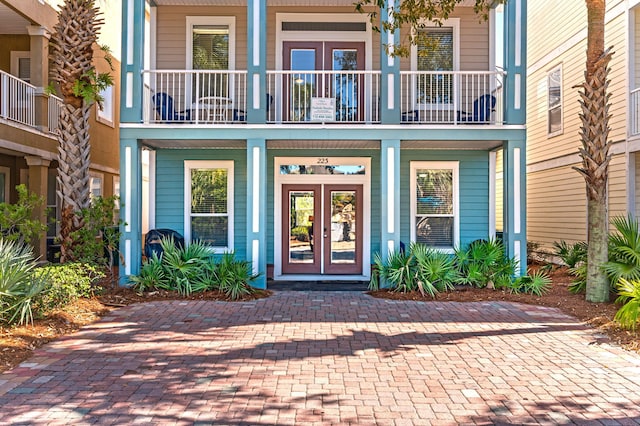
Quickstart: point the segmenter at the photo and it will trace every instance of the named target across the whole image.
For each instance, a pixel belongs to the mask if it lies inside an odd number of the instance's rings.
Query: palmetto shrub
[[[492,288],[502,288],[507,287],[511,284],[517,268],[518,263],[515,259],[507,257],[503,242],[494,239],[492,240],[477,240],[471,243],[464,249],[457,249],[455,252],[456,261],[460,271],[462,283],[472,285],[481,288],[487,287]]]
[[[618,303],[624,303],[624,305],[619,309],[614,318],[618,322],[624,327],[629,329],[636,330],[640,316],[640,281],[636,280],[630,281],[623,278],[617,282],[617,288],[619,296],[616,301]]]
[[[412,243],[407,251],[401,251],[390,253],[385,263],[378,252],[374,257],[375,266],[369,288],[373,290],[379,289],[381,282],[393,290],[403,292],[418,291],[423,295],[428,294],[433,297],[438,293],[452,289],[454,285],[460,278],[452,255],[435,250],[419,243]]]
[[[36,261],[29,246],[0,238],[0,322],[11,324],[16,323],[23,324],[33,320],[32,307],[36,299],[46,288],[48,278],[47,274],[36,272]]]
[[[175,246],[172,237],[161,239],[162,252],[160,256],[154,254],[144,262],[139,275],[131,277],[133,288],[140,292],[158,289],[174,291],[186,296],[196,292],[211,290],[219,290],[232,300],[236,300],[255,291],[249,283],[259,276],[252,273],[250,262],[236,259],[234,253],[225,253],[216,261],[210,247],[199,241],[195,241],[184,247]]]
[[[609,261],[605,264],[603,268],[609,278],[610,282],[615,286],[621,278],[631,281],[636,281],[640,280],[640,232],[638,222],[633,216],[629,215],[625,217],[614,217],[611,221],[617,231],[609,234]]]

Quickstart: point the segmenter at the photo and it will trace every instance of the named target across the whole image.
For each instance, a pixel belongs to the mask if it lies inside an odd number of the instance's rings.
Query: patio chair
[[[177,111],[175,110],[172,97],[166,93],[162,92],[153,95],[153,100],[157,114],[162,122],[186,122],[191,121],[191,110]]]
[[[473,113],[468,113],[464,111],[457,111],[457,122],[463,122],[470,123],[474,122],[479,123],[488,123],[490,120],[491,112],[495,110],[496,100],[495,96],[488,94],[484,94],[475,100],[473,104]]]

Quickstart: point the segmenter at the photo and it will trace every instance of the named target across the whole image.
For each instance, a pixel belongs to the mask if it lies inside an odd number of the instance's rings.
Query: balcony
[[[400,111],[398,123],[421,125],[449,125],[470,124],[503,125],[503,90],[504,75],[503,71],[485,71],[401,72],[399,104],[382,105],[382,92],[388,90],[382,83],[380,71],[266,71],[266,99],[258,100],[265,108],[265,124],[380,124],[383,109]],[[165,70],[146,70],[141,73],[144,84],[142,124],[218,125],[223,124],[243,124],[247,122],[247,110],[254,104],[254,99],[247,99],[247,71]]]
[[[0,119],[9,125],[14,126],[25,126],[34,130],[43,131],[48,134],[53,134],[57,131],[62,103],[62,99],[55,96],[48,96],[48,115],[46,119],[46,123],[38,123],[36,111],[37,95],[37,88],[34,86],[6,72],[0,71]]]

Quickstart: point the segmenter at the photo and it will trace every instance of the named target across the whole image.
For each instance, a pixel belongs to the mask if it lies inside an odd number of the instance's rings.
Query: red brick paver
[[[378,299],[356,292],[278,292],[271,298],[245,303],[194,301],[157,302],[130,306],[113,312],[95,324],[37,350],[33,358],[0,376],[0,424],[120,424],[309,425],[548,424],[640,424],[640,356],[607,344],[594,331],[553,309],[502,302],[444,303],[401,302]]]

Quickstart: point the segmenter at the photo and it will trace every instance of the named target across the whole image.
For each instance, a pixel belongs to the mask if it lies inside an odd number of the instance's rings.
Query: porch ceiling
[[[155,0],[155,4],[158,6],[244,6],[247,4],[247,0]],[[267,0],[267,6],[349,6],[353,7],[354,0]],[[463,0],[458,6],[471,7],[475,5],[475,0]]]
[[[27,26],[32,24],[17,13],[12,9],[7,6],[3,3],[0,3],[0,34],[27,34]]]

